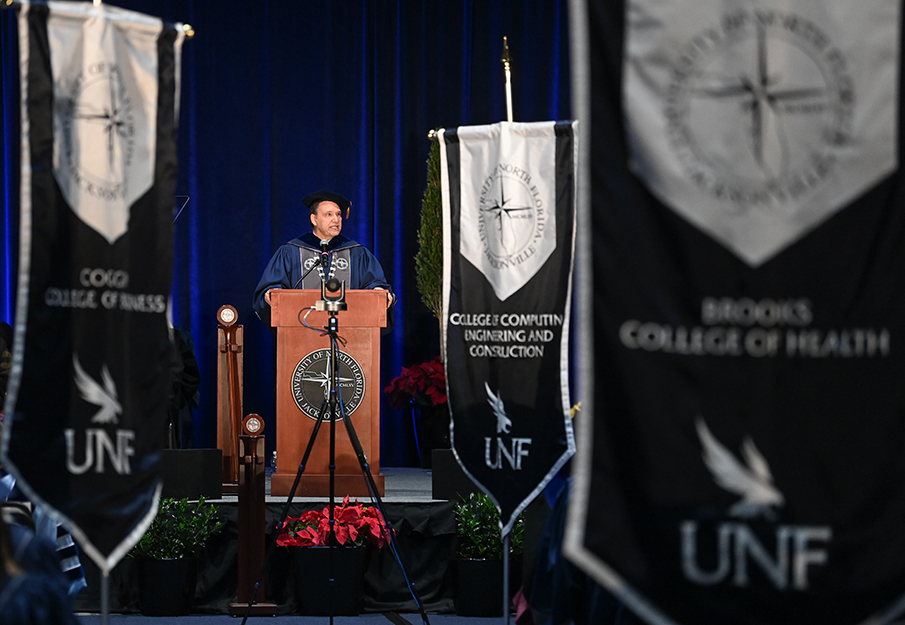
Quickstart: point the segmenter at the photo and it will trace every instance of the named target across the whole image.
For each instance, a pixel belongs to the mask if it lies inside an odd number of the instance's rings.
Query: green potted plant
[[[185,498],[178,500],[167,498],[160,500],[157,515],[149,528],[128,555],[138,561],[140,585],[140,605],[143,614],[157,616],[176,616],[189,614],[197,580],[197,554],[208,539],[220,529],[222,522],[218,516],[218,509],[202,497],[195,502]]]
[[[418,234],[419,249],[415,256],[416,284],[424,303],[439,321],[442,313],[443,234],[442,223],[442,192],[440,178],[440,150],[438,141],[432,141],[427,162],[427,182],[422,201],[421,223]]]
[[[398,409],[410,407],[421,467],[425,469],[432,469],[432,449],[449,449],[449,410],[446,401],[446,385],[442,357],[438,356],[433,360],[402,368],[401,372],[384,390],[390,406]],[[422,202],[421,221],[418,233],[418,250],[415,256],[416,285],[424,303],[439,322],[442,312],[443,243],[442,212],[442,194],[440,178],[440,157],[439,142],[432,141],[427,161],[427,180]]]
[[[457,614],[464,616],[502,616],[503,546],[500,515],[495,503],[485,493],[471,493],[469,497],[457,503],[455,510],[457,536],[453,569],[454,602]],[[524,545],[524,515],[519,515],[510,533],[510,579],[518,578],[511,572],[520,570],[520,558]]]
[[[322,509],[304,512],[297,518],[286,518],[277,537],[277,545],[289,548],[291,566],[295,580],[296,596],[299,612],[305,615],[357,615],[359,611],[366,547],[379,549],[388,543],[388,530],[383,519],[376,508],[363,505],[356,500],[353,505],[347,495],[341,504],[334,507],[334,528],[331,534],[329,504]],[[334,581],[331,589],[329,581],[331,569]]]

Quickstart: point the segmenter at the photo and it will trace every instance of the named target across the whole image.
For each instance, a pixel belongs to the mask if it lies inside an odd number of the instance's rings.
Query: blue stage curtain
[[[216,446],[216,312],[224,303],[235,306],[245,327],[245,413],[258,412],[267,421],[268,454],[275,443],[275,340],[251,308],[252,292],[265,265],[278,245],[311,229],[300,198],[319,187],[337,190],[354,201],[351,214],[342,231],[372,249],[382,263],[399,299],[393,332],[383,338],[381,390],[405,366],[428,360],[439,353],[439,324],[422,303],[415,284],[414,261],[431,128],[491,123],[507,118],[501,53],[503,36],[509,36],[515,121],[562,120],[570,116],[567,0],[315,0],[276,0],[248,3],[201,0],[121,0],[110,4],[193,25],[198,34],[184,45],[181,103],[179,192],[192,198],[175,225],[174,323],[192,333],[202,377],[200,406],[195,415],[195,446]],[[0,217],[0,319],[13,322],[17,259],[19,115],[15,13],[8,9],[0,15],[2,67],[2,213]],[[419,462],[409,413],[382,406],[382,466],[415,466]]]

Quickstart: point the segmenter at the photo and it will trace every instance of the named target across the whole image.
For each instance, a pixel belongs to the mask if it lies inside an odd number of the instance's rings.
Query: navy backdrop
[[[506,106],[501,57],[503,36],[508,36],[513,64],[514,117],[516,121],[564,120],[570,117],[567,0],[425,0],[212,2],[208,0],[119,0],[115,5],[194,25],[198,34],[184,46],[178,191],[192,198],[175,226],[174,323],[192,332],[202,376],[200,408],[195,412],[195,447],[216,446],[216,312],[221,305],[234,304],[245,327],[245,412],[259,412],[268,423],[268,453],[274,446],[274,338],[251,310],[251,296],[261,272],[276,247],[310,228],[299,198],[318,188],[332,188],[353,200],[351,217],[342,232],[374,250],[398,296],[395,329],[382,339],[382,387],[404,366],[427,360],[439,353],[439,324],[422,303],[413,278],[421,199],[426,179],[427,131],[434,127],[492,123],[506,119]],[[0,215],[0,320],[13,321],[17,245],[19,114],[15,13],[0,11],[0,113],[2,117],[2,211]],[[382,466],[408,466],[418,463],[410,415],[382,404]]]

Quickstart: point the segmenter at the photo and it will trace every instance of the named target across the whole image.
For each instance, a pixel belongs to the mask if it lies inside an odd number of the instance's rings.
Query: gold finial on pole
[[[511,89],[510,55],[506,35],[503,38],[503,52],[501,60],[504,66],[505,81],[507,112],[507,119],[509,123],[513,122],[512,96]]]
[[[181,29],[182,27],[186,39],[191,39],[195,35],[195,31],[190,24],[182,24]]]

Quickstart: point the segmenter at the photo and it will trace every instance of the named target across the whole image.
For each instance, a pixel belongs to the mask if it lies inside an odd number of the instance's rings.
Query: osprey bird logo
[[[763,513],[770,519],[773,515],[771,507],[784,504],[784,496],[773,484],[773,479],[768,464],[749,437],[744,440],[742,450],[747,465],[742,464],[733,454],[714,437],[707,427],[703,419],[699,417],[696,421],[696,428],[703,447],[703,458],[715,481],[721,487],[743,498],[729,509],[729,515],[746,518],[751,518]]]
[[[504,403],[499,396],[494,394],[487,383],[485,381],[485,387],[488,397],[488,401],[497,419],[497,433],[509,433],[512,425],[511,421],[506,414]]]
[[[114,382],[105,364],[102,368],[103,387],[87,374],[81,366],[76,355],[73,353],[73,363],[75,371],[75,383],[80,392],[82,399],[101,408],[91,419],[91,423],[118,423],[118,417],[122,412],[122,408],[117,398],[117,392]]]

